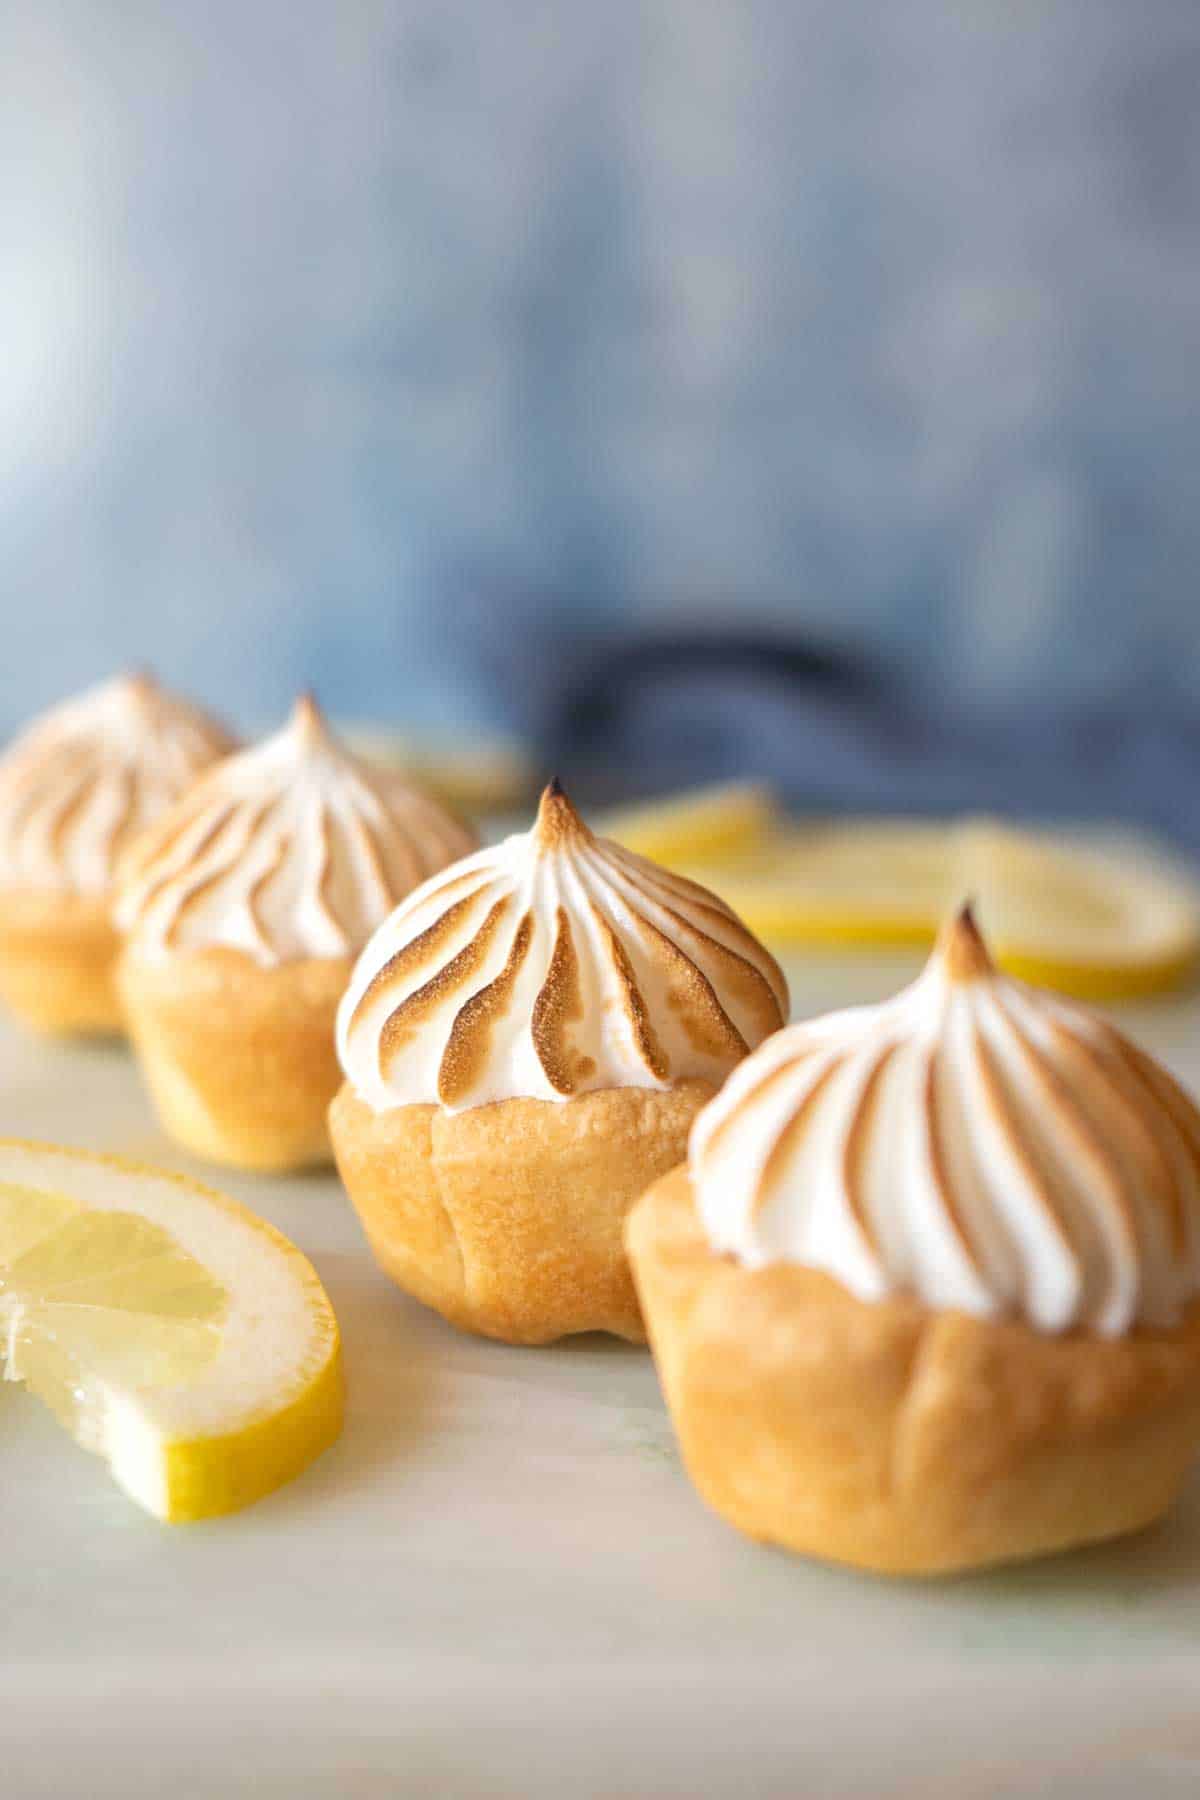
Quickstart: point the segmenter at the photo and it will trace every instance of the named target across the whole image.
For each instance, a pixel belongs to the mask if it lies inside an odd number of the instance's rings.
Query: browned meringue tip
[[[144,665],[139,664],[126,669],[119,678],[120,683],[132,698],[143,702],[159,692],[159,685],[152,671]]]
[[[995,966],[976,920],[972,901],[967,900],[943,924],[934,949],[934,955],[951,981],[966,982],[987,977],[995,972]]]
[[[588,829],[568,797],[559,779],[556,775],[548,784],[542,793],[534,827],[537,842],[544,848],[551,848],[573,837],[588,836]]]
[[[313,739],[323,739],[328,736],[328,724],[312,689],[305,689],[296,697],[289,722],[290,727],[303,736]]]

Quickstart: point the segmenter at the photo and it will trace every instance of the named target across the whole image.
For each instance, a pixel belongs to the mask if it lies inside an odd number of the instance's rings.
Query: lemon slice
[[[1132,997],[1176,985],[1191,973],[1200,954],[1200,902],[1195,884],[1146,847],[1016,830],[985,819],[952,823],[861,820],[790,828],[726,862],[677,859],[672,865],[718,891],[754,931],[782,946],[880,946],[930,943],[944,917],[966,898],[973,901],[997,960],[1012,973],[1081,997],[1098,999]]]
[[[307,1260],[270,1226],[221,1196],[179,1177],[109,1158],[0,1139],[0,1365],[6,1379],[21,1381],[49,1405],[79,1444],[105,1458],[117,1483],[151,1514],[176,1523],[238,1510],[299,1473],[340,1433],[343,1406],[339,1332],[327,1297]]]
[[[700,788],[658,800],[611,811],[594,821],[597,832],[650,859],[670,865],[691,860],[716,861],[764,843],[780,820],[772,789],[759,782],[732,782]]]

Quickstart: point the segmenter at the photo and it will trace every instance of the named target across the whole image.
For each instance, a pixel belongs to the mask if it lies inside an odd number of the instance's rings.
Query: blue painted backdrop
[[[431,721],[518,713],[516,687],[489,686],[490,647],[544,632],[606,635],[643,616],[781,621],[876,650],[921,679],[986,706],[1025,698],[1186,695],[1200,683],[1200,104],[1200,6],[1185,0],[446,0],[8,0],[0,14],[0,583],[5,617],[0,724],[130,656],[145,658],[245,715],[265,717],[314,676],[336,704]]]

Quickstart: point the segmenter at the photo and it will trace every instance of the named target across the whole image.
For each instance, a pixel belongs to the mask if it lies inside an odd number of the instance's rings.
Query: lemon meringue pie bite
[[[591,833],[556,782],[546,789],[533,828],[454,864],[408,897],[374,935],[359,959],[338,1014],[338,1048],[346,1080],[330,1112],[337,1163],[378,1260],[398,1284],[463,1328],[521,1344],[600,1328],[639,1342],[645,1336],[621,1241],[624,1212],[645,1186],[680,1160],[692,1121],[736,1063],[784,1022],[787,988],[774,960],[716,896]]]
[[[740,1066],[693,1126],[687,1163],[651,1187],[630,1216],[626,1239],[663,1385],[692,1478],[711,1506],[748,1534],[818,1556],[890,1573],[938,1573],[1045,1553],[1139,1529],[1172,1505],[1200,1443],[1200,1110],[1165,1070],[1100,1017],[996,971],[968,908],[948,924],[922,977],[890,1002],[818,1018],[780,1032]]]
[[[208,1159],[248,1168],[283,1170],[326,1160],[330,1153],[325,1111],[340,1079],[334,1042],[336,1008],[360,948],[399,898],[473,845],[472,835],[442,807],[395,773],[360,762],[331,735],[315,702],[305,695],[280,733],[218,765],[135,845],[123,862],[114,917],[126,940],[117,971],[129,1029],[164,1125],[179,1142]]]
[[[119,857],[140,831],[158,819],[206,767],[232,750],[233,740],[218,722],[144,674],[131,672],[52,709],[26,729],[0,758],[0,995],[15,1015],[34,1028],[55,1033],[111,1033],[123,1024],[114,978],[119,941],[109,915]]]

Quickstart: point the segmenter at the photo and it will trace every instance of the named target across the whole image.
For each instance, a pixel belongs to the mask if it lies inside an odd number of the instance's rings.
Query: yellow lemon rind
[[[240,1511],[292,1481],[338,1439],[343,1428],[345,1387],[341,1347],[335,1325],[332,1352],[312,1382],[286,1408],[234,1433],[220,1437],[169,1442],[164,1447],[165,1524],[188,1524]]]

